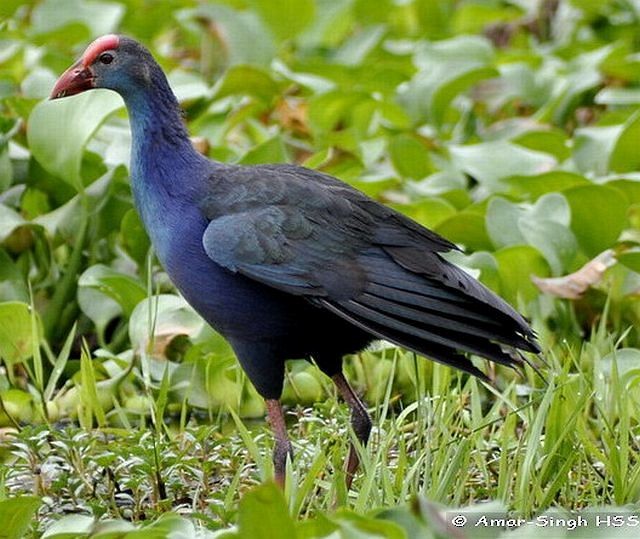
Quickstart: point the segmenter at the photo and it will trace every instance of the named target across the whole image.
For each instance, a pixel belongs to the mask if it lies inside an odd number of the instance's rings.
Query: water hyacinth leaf
[[[561,274],[566,268],[570,266],[576,256],[577,244],[574,236],[570,229],[566,226],[555,221],[549,220],[538,221],[534,218],[528,217],[523,217],[520,221],[519,226],[528,244],[538,249],[545,257],[555,275]]]
[[[554,156],[560,162],[570,157],[571,153],[569,143],[569,139],[565,133],[558,129],[551,129],[547,130],[536,130],[528,131],[512,139],[513,142],[521,146],[532,150],[546,153]]]
[[[622,253],[617,255],[616,257],[619,262],[628,268],[640,274],[640,249],[636,248]]]
[[[563,191],[575,186],[589,184],[588,180],[582,175],[570,172],[558,170],[556,170],[533,176],[512,176],[503,182],[509,186],[508,193],[519,198],[524,198],[534,200],[548,193]]]
[[[391,139],[388,149],[391,160],[395,169],[402,178],[408,178],[416,180],[423,179],[433,171],[433,167],[431,163],[427,149],[419,140],[409,135],[403,134],[398,135]]]
[[[279,92],[279,86],[267,71],[256,66],[246,65],[236,65],[227,70],[224,76],[216,85],[214,89],[215,98],[218,99],[231,95],[252,95],[267,103],[271,101]]]
[[[80,23],[89,28],[93,37],[112,32],[116,30],[125,10],[124,6],[116,2],[71,0],[46,0],[36,5],[32,15],[33,32],[37,34],[43,34],[62,29],[75,23]]]
[[[69,98],[52,101],[43,101],[35,107],[29,119],[27,136],[30,148],[34,156],[45,170],[72,185],[76,190],[81,191],[84,185],[81,175],[81,164],[85,147],[93,134],[109,115],[123,106],[122,100],[115,92],[105,91],[86,92]]]
[[[293,38],[297,35],[310,24],[314,17],[315,9],[315,4],[314,0],[250,0],[250,3],[276,38],[280,41]]]
[[[507,186],[502,180],[514,175],[537,175],[551,170],[556,164],[555,158],[548,154],[527,149],[507,141],[500,140],[470,145],[451,145],[450,151],[453,164],[460,170],[465,172],[474,178],[491,193],[504,192]]]
[[[485,219],[485,224],[488,235],[496,248],[500,248],[512,245],[522,244],[526,243],[525,239],[520,230],[518,224],[520,218],[524,213],[524,209],[500,197],[496,197],[491,199],[487,208]]]
[[[128,255],[140,266],[144,265],[150,246],[150,241],[138,214],[135,209],[129,209],[122,219],[120,230],[120,237],[124,248]]]
[[[31,496],[19,496],[21,497],[10,498],[0,501],[0,522],[2,522],[3,528],[2,537],[8,539],[20,539],[27,536],[27,532],[36,512],[40,506],[42,502],[39,497]]]
[[[138,304],[132,313],[129,322],[129,336],[134,350],[141,352],[148,352],[155,356],[163,356],[166,347],[173,338],[179,335],[185,335],[193,337],[201,333],[206,325],[204,321],[187,303],[183,298],[174,295],[164,294],[145,299]],[[153,341],[153,349],[149,349],[149,345]],[[150,329],[154,330],[153,336],[150,333]]]
[[[411,117],[418,121],[429,120],[439,125],[443,118],[451,101],[460,93],[466,90],[478,81],[499,75],[491,65],[493,61],[493,49],[488,41],[478,36],[460,36],[449,40],[421,43],[413,59],[418,71],[411,81],[399,89],[399,98]]]
[[[571,228],[581,248],[587,256],[593,257],[613,245],[627,224],[626,214],[629,203],[625,195],[616,189],[605,185],[595,185],[591,184],[568,189],[563,193],[571,208]]]
[[[579,172],[585,174],[595,174],[599,176],[605,175],[609,170],[610,157],[623,127],[619,125],[599,127],[588,127],[577,129],[574,136],[574,142],[572,158]]]
[[[80,309],[95,325],[99,336],[104,339],[104,333],[106,328],[111,321],[121,315],[123,311],[117,301],[107,296],[99,290],[95,288],[85,287],[79,286],[77,293],[77,298]]]
[[[638,151],[640,136],[640,110],[638,110],[626,121],[616,141],[611,153],[609,161],[609,170],[613,172],[628,172],[640,170],[640,151]]]
[[[264,163],[284,163],[288,162],[288,157],[283,139],[280,135],[277,135],[261,143],[254,146],[241,158],[239,162],[244,165],[250,165]]]
[[[531,275],[549,276],[549,266],[545,259],[536,248],[526,245],[518,245],[501,249],[494,254],[498,264],[501,285],[500,290],[501,295],[513,305],[519,305],[521,300],[528,302],[536,298],[539,292],[531,279]]]
[[[203,3],[194,9],[190,9],[177,13],[178,18],[190,22],[194,20],[209,20],[217,33],[220,37],[221,47],[220,53],[225,55],[226,63],[230,65],[247,64],[268,67],[276,54],[276,46],[272,35],[262,19],[257,13],[251,10],[237,10],[224,5],[217,5],[210,3]]]
[[[147,295],[146,288],[137,280],[131,276],[118,272],[107,266],[101,264],[97,264],[88,268],[79,278],[78,285],[81,288],[91,288],[116,301],[119,305],[126,316],[130,316],[134,309]]]
[[[294,522],[290,516],[286,501],[281,490],[274,483],[266,483],[255,488],[245,494],[240,503],[238,523],[239,535],[242,539],[270,539],[274,537],[293,538],[297,536]]]
[[[433,228],[445,220],[455,215],[456,211],[455,207],[447,201],[441,198],[429,198],[409,204],[397,205],[391,205],[393,207],[416,221],[429,228]]]
[[[0,356],[10,365],[22,362],[31,357],[35,346],[39,346],[41,335],[41,330],[39,322],[39,318],[36,318],[37,324],[37,332],[35,335],[32,328],[32,313],[29,305],[21,302],[4,302],[0,304]]]
[[[26,224],[27,222],[19,213],[3,204],[0,204],[0,242],[1,242],[8,238],[14,230]]]
[[[435,229],[436,232],[453,242],[464,246],[473,251],[480,250],[493,250],[492,243],[486,231],[484,215],[468,211],[464,211],[456,214],[440,223]]]

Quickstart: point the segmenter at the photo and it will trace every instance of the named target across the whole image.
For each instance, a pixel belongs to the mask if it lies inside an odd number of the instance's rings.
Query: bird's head
[[[98,38],[89,45],[79,60],[65,71],[60,77],[52,90],[50,98],[55,99],[73,95],[95,88],[105,88],[113,90],[124,96],[132,88],[149,83],[149,70],[145,57],[150,55],[147,50],[131,39],[113,34],[109,34]]]

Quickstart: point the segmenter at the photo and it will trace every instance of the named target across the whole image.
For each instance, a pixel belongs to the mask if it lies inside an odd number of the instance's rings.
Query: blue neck
[[[135,192],[144,191],[148,189],[158,190],[174,197],[188,196],[199,188],[198,181],[203,178],[195,172],[202,168],[208,160],[195,151],[190,141],[176,100],[165,81],[166,88],[156,87],[141,89],[124,96],[130,119],[132,134],[131,165],[132,186]]]

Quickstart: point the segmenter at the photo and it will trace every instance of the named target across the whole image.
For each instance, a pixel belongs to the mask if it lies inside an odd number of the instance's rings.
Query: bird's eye
[[[99,61],[103,64],[109,64],[113,61],[114,57],[113,54],[112,54],[108,52],[104,52],[106,53],[102,53],[99,57]]]

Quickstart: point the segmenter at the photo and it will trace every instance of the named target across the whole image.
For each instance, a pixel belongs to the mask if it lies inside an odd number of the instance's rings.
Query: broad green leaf
[[[568,135],[559,129],[550,129],[548,130],[538,130],[528,131],[512,139],[512,142],[529,149],[553,155],[560,163],[571,156],[571,152]]]
[[[627,223],[626,213],[629,203],[626,197],[618,190],[607,186],[599,185],[586,185],[574,187],[563,192],[571,208],[571,227],[581,248],[590,259],[608,248],[612,247]]]
[[[488,41],[477,36],[459,36],[448,40],[421,43],[413,59],[419,72],[399,90],[399,99],[415,122],[429,120],[438,125],[442,122],[451,101],[460,93],[465,91],[478,81],[499,75],[497,71],[490,65],[493,61],[493,50]]]
[[[18,212],[0,203],[0,242],[2,242],[10,236],[15,229],[28,223]]]
[[[279,134],[255,146],[242,157],[239,162],[244,165],[248,165],[266,163],[285,163],[289,161],[283,139]]]
[[[207,324],[186,302],[183,298],[172,295],[164,294],[145,299],[138,304],[132,313],[129,322],[129,335],[134,351],[149,351],[149,346],[153,339],[156,348],[161,347],[174,337],[178,335],[186,335],[192,337],[199,334]]]
[[[257,65],[268,67],[276,54],[276,47],[272,35],[259,15],[254,10],[237,10],[224,5],[209,3],[201,3],[197,8],[178,12],[177,17],[186,21],[193,21],[208,20],[214,25],[220,34],[221,46],[220,54],[225,54],[228,65],[246,64]]]
[[[618,106],[640,105],[640,88],[629,88],[607,87],[601,90],[594,98],[594,102],[601,105]]]
[[[34,156],[47,171],[69,183],[79,191],[83,189],[84,182],[81,176],[81,164],[85,146],[92,135],[110,114],[124,105],[121,99],[115,92],[97,90],[85,92],[76,96],[49,101],[43,101],[36,106],[29,119],[27,134],[30,148]]]
[[[26,536],[30,525],[35,517],[36,512],[42,503],[39,497],[32,496],[21,496],[0,501],[0,522],[2,522],[2,532],[0,532],[3,539],[21,539]]]
[[[581,175],[560,170],[555,170],[534,176],[513,176],[504,180],[505,184],[509,185],[509,193],[518,197],[525,197],[529,199],[535,200],[548,193],[563,191],[575,186],[589,184],[588,180]]]
[[[372,26],[359,32],[346,41],[336,52],[335,57],[335,61],[342,64],[355,66],[363,64],[366,56],[380,41],[384,35],[386,30],[384,26]]]
[[[566,271],[570,266],[576,255],[577,246],[575,238],[570,229],[556,221],[546,220],[539,221],[534,218],[521,218],[519,226],[529,245],[535,247],[544,255],[552,270],[553,274],[558,275]]]
[[[527,149],[506,141],[492,141],[470,145],[451,145],[450,150],[452,161],[454,165],[474,178],[491,193],[505,191],[506,185],[502,180],[514,175],[537,175],[548,171],[556,165],[556,161],[554,157],[548,154]]]
[[[276,96],[279,90],[279,86],[267,71],[255,66],[247,65],[237,65],[228,69],[224,76],[216,85],[214,89],[214,94],[217,99],[230,95],[252,95],[268,103]]]
[[[408,135],[398,135],[391,139],[389,145],[389,155],[395,169],[402,178],[407,178],[419,180],[424,178],[433,171],[433,169],[426,146],[417,139]]]
[[[37,5],[32,14],[32,27],[35,34],[43,34],[58,30],[75,23],[81,23],[91,30],[91,36],[95,37],[115,31],[125,11],[125,7],[121,3],[89,0],[45,0]]]
[[[39,346],[40,338],[39,334],[34,334],[32,328],[32,315],[30,306],[28,304],[19,302],[5,302],[0,304],[0,356],[10,365],[22,362],[31,357],[35,346]]]
[[[484,216],[473,212],[463,211],[445,220],[435,227],[435,231],[454,243],[463,245],[469,249],[474,251],[479,250],[492,250],[493,247],[490,239],[486,232]]]
[[[409,204],[397,205],[391,205],[396,209],[412,219],[429,228],[433,228],[445,220],[456,214],[456,210],[454,206],[445,200],[440,198],[429,198]]]
[[[314,0],[250,0],[250,3],[279,41],[293,38],[309,25],[314,18],[315,6]]]
[[[33,411],[34,397],[25,391],[19,389],[11,388],[1,392],[0,396],[2,403],[2,407],[0,407],[0,427],[12,425],[16,422],[23,423],[30,423],[33,419]]]
[[[29,292],[28,287],[17,263],[16,264],[4,249],[0,249],[0,302],[11,301],[17,301],[27,303],[29,300]]]
[[[640,250],[636,249],[624,252],[616,256],[616,258],[619,262],[635,272],[640,273]]]
[[[531,280],[531,275],[544,277],[549,275],[549,264],[536,248],[526,245],[518,245],[501,249],[493,254],[498,264],[501,285],[500,292],[505,299],[514,306],[518,306],[521,300],[528,302],[538,297],[539,292]]]
[[[174,513],[166,512],[159,517],[156,521],[138,530],[129,532],[123,536],[127,539],[165,539],[169,538],[192,539],[198,539],[199,536],[193,523],[186,518]]]
[[[496,248],[500,248],[508,246],[526,243],[525,239],[520,230],[518,224],[520,218],[524,213],[524,209],[500,197],[495,197],[490,200],[485,217],[485,224],[488,235]]]
[[[619,124],[614,126],[598,127],[588,127],[577,129],[574,136],[573,160],[579,172],[586,174],[601,176],[608,172],[611,153],[615,146],[619,136],[623,129]]]
[[[81,288],[92,288],[114,300],[119,304],[126,316],[130,316],[134,309],[147,295],[146,288],[137,280],[132,276],[118,272],[102,264],[97,264],[88,268],[80,277],[77,284]]]
[[[77,514],[75,515],[67,515],[62,517],[47,529],[42,536],[42,539],[68,539],[88,537],[95,522],[94,518],[90,516]]]
[[[640,169],[640,153],[639,149],[640,137],[640,110],[637,110],[625,123],[612,150],[609,160],[609,170],[615,172],[625,172],[636,171]]]
[[[122,244],[128,255],[141,267],[144,265],[151,244],[147,234],[136,210],[130,209],[124,216],[121,222],[120,233]]]
[[[277,537],[296,539],[296,532],[294,522],[289,515],[287,504],[281,490],[274,483],[266,483],[247,492],[241,500],[238,519],[239,535],[241,539],[270,539]]]

